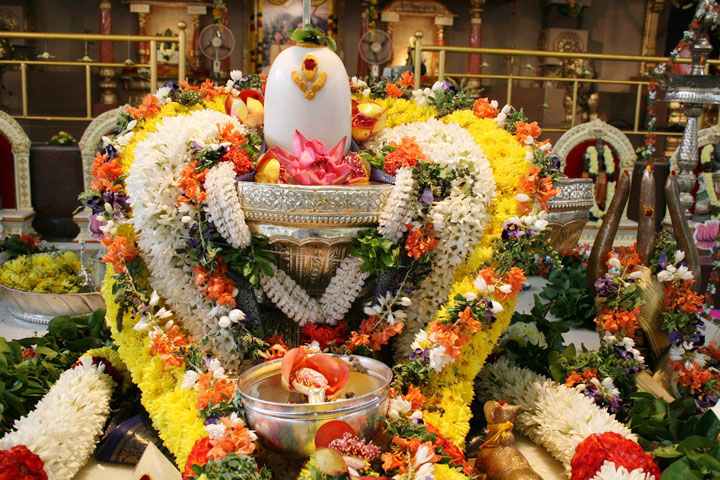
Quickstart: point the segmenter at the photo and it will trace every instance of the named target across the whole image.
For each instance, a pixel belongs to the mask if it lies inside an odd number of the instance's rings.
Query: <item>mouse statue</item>
[[[475,455],[476,459],[476,466],[478,470],[485,473],[488,480],[542,480],[542,477],[533,470],[524,456],[515,446],[515,438],[512,431],[514,422],[519,411],[519,407],[502,402],[492,400],[485,403],[483,408],[488,426],[488,434],[483,443],[479,446]]]

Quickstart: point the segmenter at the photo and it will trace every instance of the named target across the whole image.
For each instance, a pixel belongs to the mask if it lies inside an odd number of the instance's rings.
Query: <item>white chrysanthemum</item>
[[[71,480],[87,462],[95,449],[96,441],[100,436],[110,411],[110,400],[113,388],[113,380],[103,372],[104,365],[94,366],[89,358],[83,357],[77,366],[64,372],[41,400],[37,404],[35,410],[16,421],[11,432],[0,439],[0,449],[9,449],[18,445],[25,445],[42,459],[49,480]]]
[[[232,246],[238,249],[243,249],[251,243],[251,233],[246,223],[241,204],[238,196],[236,178],[234,166],[231,162],[221,162],[210,169],[205,180],[205,186],[207,193],[207,211],[213,223],[223,237]]]
[[[209,338],[212,349],[228,363],[237,362],[235,342],[229,330],[218,327],[217,320],[228,310],[207,300],[200,293],[194,283],[192,269],[185,256],[181,256],[176,253],[185,247],[189,224],[182,221],[182,217],[197,215],[188,204],[176,205],[180,191],[177,184],[183,169],[192,158],[188,146],[192,140],[205,145],[216,141],[221,128],[229,123],[239,132],[245,133],[246,129],[234,118],[214,110],[200,110],[184,115],[164,118],[158,125],[156,131],[148,135],[136,148],[133,163],[129,171],[126,185],[134,216],[132,222],[138,235],[138,245],[149,268],[151,284],[166,301],[194,338]]]
[[[590,435],[608,432],[615,432],[631,440],[637,439],[626,426],[616,420],[614,416],[599,407],[589,398],[577,391],[558,384],[529,370],[513,366],[504,358],[494,364],[486,366],[480,374],[479,387],[481,398],[488,399],[502,399],[521,408],[515,424],[519,430],[537,444],[542,446],[568,470],[577,445]]]
[[[464,262],[469,254],[481,239],[488,219],[487,209],[495,194],[495,183],[491,167],[485,155],[467,130],[456,124],[446,124],[435,119],[412,123],[384,130],[371,142],[371,147],[376,149],[390,143],[401,143],[402,139],[408,137],[414,140],[428,160],[445,167],[449,173],[457,173],[456,177],[452,180],[449,195],[445,198],[434,203],[430,209],[429,216],[438,237],[439,242],[432,256],[432,270],[412,296],[413,305],[408,309],[408,323],[398,341],[398,355],[403,357],[409,353],[410,346],[418,330],[431,319],[438,307],[447,297],[455,269]]]
[[[617,465],[610,461],[606,460],[603,464],[600,469],[592,479],[593,480],[653,480],[654,478],[653,474],[647,473],[641,469],[636,469],[632,471],[628,471],[625,467]]]

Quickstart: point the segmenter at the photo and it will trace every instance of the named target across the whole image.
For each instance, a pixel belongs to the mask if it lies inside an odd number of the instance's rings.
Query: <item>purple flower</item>
[[[430,205],[434,202],[434,197],[433,193],[431,189],[426,187],[423,191],[420,197],[420,201],[424,204],[426,205]]]
[[[104,237],[104,233],[100,229],[100,227],[104,226],[106,222],[100,217],[94,214],[90,216],[90,219],[88,229],[95,239],[100,239]]]
[[[518,239],[524,236],[526,232],[522,229],[522,225],[518,222],[513,220],[508,220],[503,226],[503,230],[501,235],[503,240]]]
[[[107,144],[103,150],[103,152],[107,157],[108,160],[112,160],[114,158],[118,155],[117,149],[111,144]]]
[[[668,263],[668,258],[666,253],[664,252],[659,256],[658,263],[660,268],[665,269]]]
[[[613,279],[607,276],[604,276],[598,279],[597,279],[594,285],[597,295],[604,297],[610,297],[618,292],[618,288],[617,284],[613,280]]]
[[[669,339],[672,345],[679,345],[683,340],[682,334],[678,331],[674,330],[669,333]]]

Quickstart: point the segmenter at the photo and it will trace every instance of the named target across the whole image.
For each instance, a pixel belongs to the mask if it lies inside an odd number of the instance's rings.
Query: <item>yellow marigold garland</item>
[[[422,122],[436,117],[437,113],[436,109],[430,105],[420,106],[414,101],[401,98],[390,98],[380,99],[373,100],[385,109],[386,122],[385,124],[386,128],[391,128],[400,125],[416,122]]]

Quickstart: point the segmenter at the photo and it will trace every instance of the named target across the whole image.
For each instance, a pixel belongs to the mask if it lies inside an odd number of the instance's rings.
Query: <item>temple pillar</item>
[[[485,0],[470,0],[470,17],[471,25],[469,39],[469,46],[472,48],[480,48],[482,45],[482,17],[483,7]],[[482,56],[479,54],[469,54],[468,59],[467,72],[473,74],[477,74],[481,73],[482,65]]]
[[[113,68],[102,68],[99,70],[100,80],[99,85],[101,93],[100,96],[100,104],[97,109],[101,112],[111,109],[117,106],[118,100],[116,89],[117,89],[117,83],[115,79],[116,73]],[[99,33],[104,34],[112,34],[112,5],[110,0],[101,0],[99,5],[100,17]],[[100,62],[104,62],[109,63],[114,61],[113,48],[113,43],[109,41],[100,41],[99,51]]]

